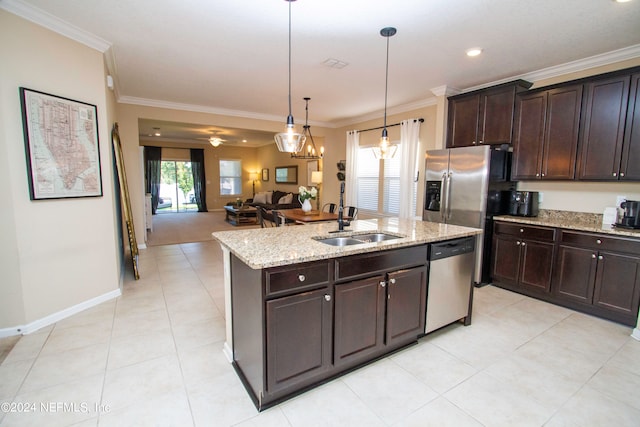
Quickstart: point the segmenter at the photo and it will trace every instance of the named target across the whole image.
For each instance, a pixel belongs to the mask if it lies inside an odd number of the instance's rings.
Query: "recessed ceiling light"
[[[615,2],[622,3],[630,2],[632,0],[614,0]]]
[[[471,48],[467,50],[466,51],[466,55],[470,57],[474,57],[479,55],[482,53],[482,49],[480,48]]]

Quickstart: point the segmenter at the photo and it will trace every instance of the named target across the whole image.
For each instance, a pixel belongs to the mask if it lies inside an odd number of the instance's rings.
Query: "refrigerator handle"
[[[441,201],[441,207],[440,211],[441,215],[441,218],[443,222],[447,222],[446,221],[447,214],[446,214],[448,202],[447,181],[447,172],[442,173],[442,178]]]
[[[447,193],[446,198],[447,201],[446,206],[446,218],[448,221],[451,217],[451,202],[450,204],[451,197],[452,175],[451,171],[447,176],[447,182],[446,189]]]

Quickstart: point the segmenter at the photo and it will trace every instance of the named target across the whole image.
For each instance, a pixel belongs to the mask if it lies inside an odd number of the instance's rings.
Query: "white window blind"
[[[220,195],[242,195],[242,184],[241,179],[242,169],[240,160],[219,160],[220,170]]]
[[[357,206],[360,209],[369,210],[377,212],[378,208],[378,194],[379,172],[379,161],[373,156],[373,151],[370,147],[364,148],[358,150],[357,162],[358,166],[357,189],[358,189]]]
[[[384,172],[383,207],[383,213],[399,214],[399,209],[400,173],[401,163],[399,154],[390,159],[384,160]],[[398,145],[398,152],[400,152],[400,148]]]

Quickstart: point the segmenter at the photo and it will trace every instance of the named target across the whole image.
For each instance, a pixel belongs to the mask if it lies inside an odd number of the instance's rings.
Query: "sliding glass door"
[[[158,208],[156,213],[197,211],[198,209],[195,201],[193,180],[193,176],[191,166],[191,162],[177,161],[161,161],[161,179]]]

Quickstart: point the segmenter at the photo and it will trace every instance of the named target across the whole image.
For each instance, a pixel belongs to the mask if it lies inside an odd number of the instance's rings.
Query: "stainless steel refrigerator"
[[[487,284],[490,279],[490,257],[494,215],[505,213],[509,202],[501,199],[501,191],[515,188],[515,183],[510,182],[510,169],[511,153],[507,150],[488,146],[466,147],[427,151],[425,158],[425,196],[423,220],[479,228],[483,230],[483,234],[476,241],[476,262],[474,280],[477,284]]]

